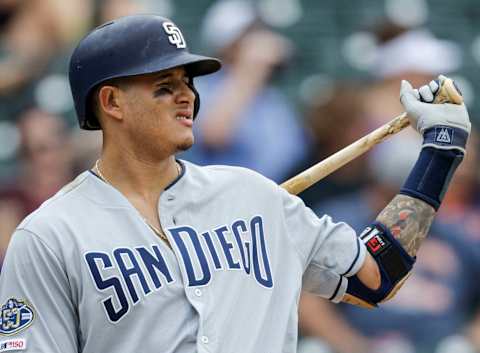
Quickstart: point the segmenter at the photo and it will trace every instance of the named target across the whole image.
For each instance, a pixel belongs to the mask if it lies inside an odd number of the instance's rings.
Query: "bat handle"
[[[440,87],[438,91],[435,96],[434,103],[436,104],[451,103],[460,105],[463,104],[463,98],[458,88],[455,84],[453,80],[449,78],[444,78],[440,83]]]
[[[461,105],[464,101],[459,89],[455,84],[453,80],[449,78],[444,78],[440,83],[440,87],[435,96],[434,104],[440,104],[449,103]],[[405,128],[409,125],[409,121],[407,115],[404,113],[395,118],[387,124],[389,127],[389,133],[382,138],[382,141],[389,136],[397,133]]]
[[[459,89],[455,84],[453,80],[449,78],[444,78],[440,83],[440,87],[435,96],[433,104],[441,104],[448,103],[461,105],[464,101]],[[388,124],[390,127],[390,132],[385,138],[398,132],[406,128],[409,124],[408,116],[404,113],[391,120]]]

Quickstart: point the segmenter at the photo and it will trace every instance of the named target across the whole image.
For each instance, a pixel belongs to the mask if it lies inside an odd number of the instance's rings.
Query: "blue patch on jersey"
[[[20,300],[13,298],[9,298],[6,302],[1,308],[0,323],[0,334],[7,335],[11,335],[17,333],[22,330],[30,326],[33,321],[35,316],[33,308],[24,300]]]

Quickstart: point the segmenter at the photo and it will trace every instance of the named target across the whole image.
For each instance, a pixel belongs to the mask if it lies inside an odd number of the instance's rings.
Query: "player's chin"
[[[194,139],[193,135],[186,137],[183,139],[178,143],[177,144],[177,151],[180,152],[186,151],[192,147],[194,143]]]

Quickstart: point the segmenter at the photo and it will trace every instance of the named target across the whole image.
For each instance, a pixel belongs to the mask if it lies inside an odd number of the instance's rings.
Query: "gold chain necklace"
[[[158,236],[167,243],[168,246],[171,247],[170,243],[168,239],[162,229],[156,227],[152,224],[145,218],[142,215],[142,218],[146,225],[150,227],[154,232]],[[103,174],[100,169],[99,164],[100,160],[98,158],[95,163],[95,164],[94,168],[100,178],[106,183],[112,186],[113,188],[113,185]],[[181,167],[176,162],[177,174],[177,179],[179,175],[180,177],[181,171]]]

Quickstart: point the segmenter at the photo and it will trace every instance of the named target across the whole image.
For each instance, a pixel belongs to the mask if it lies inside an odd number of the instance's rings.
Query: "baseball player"
[[[438,88],[436,81],[421,88],[419,93],[404,81],[401,90],[402,102],[425,141],[418,161],[401,191],[370,226],[359,236],[345,223],[334,223],[328,215],[318,218],[297,198],[255,172],[242,168],[219,166],[202,167],[175,158],[175,154],[190,147],[193,142],[192,127],[200,103],[192,78],[219,70],[220,64],[216,59],[190,54],[180,29],[170,20],[155,15],[136,15],[115,20],[95,29],[80,42],[72,56],[70,66],[70,83],[80,126],[86,130],[102,129],[104,150],[93,168],[84,172],[20,224],[12,237],[1,276],[0,351],[111,353],[126,352],[224,353],[295,352],[297,337],[297,305],[302,287],[334,302],[347,301],[373,307],[393,294],[411,270],[420,241],[426,234],[453,172],[464,154],[464,145],[471,129],[465,106],[429,104]]]

